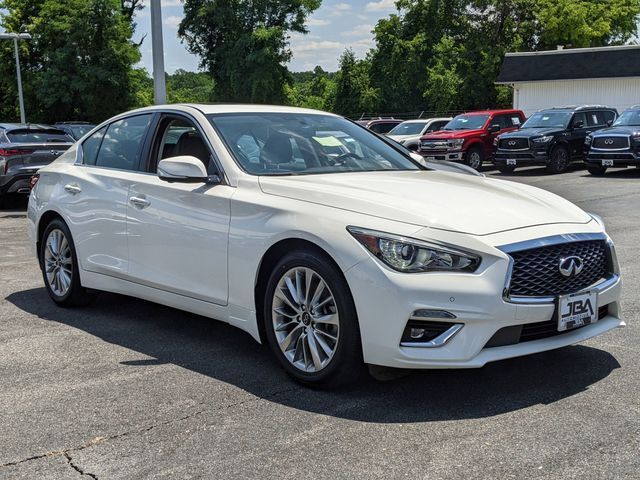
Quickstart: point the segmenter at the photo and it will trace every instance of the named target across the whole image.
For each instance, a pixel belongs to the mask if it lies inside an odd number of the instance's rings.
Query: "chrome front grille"
[[[592,148],[596,148],[602,150],[614,150],[627,149],[630,147],[629,138],[628,136],[604,136],[602,137],[594,137],[592,144]]]
[[[509,297],[546,297],[573,293],[584,289],[611,275],[611,269],[608,251],[608,246],[605,240],[592,240],[557,244],[510,252],[513,262],[510,282],[508,293]],[[569,277],[562,275],[559,267],[561,259],[574,256],[579,257],[583,263],[583,267],[579,274]]]

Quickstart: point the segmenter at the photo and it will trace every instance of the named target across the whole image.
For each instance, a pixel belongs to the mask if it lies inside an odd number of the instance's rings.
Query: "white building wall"
[[[514,108],[522,109],[527,117],[539,109],[567,105],[604,105],[615,107],[619,113],[632,106],[640,104],[640,76],[630,78],[598,79],[566,80],[560,80],[514,83]]]

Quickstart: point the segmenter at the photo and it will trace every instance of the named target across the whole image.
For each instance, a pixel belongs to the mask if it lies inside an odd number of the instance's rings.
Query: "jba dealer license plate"
[[[598,322],[597,292],[584,292],[574,294],[562,296],[558,297],[558,331],[564,331]]]
[[[613,160],[602,160],[602,166],[605,167],[613,167],[614,163]]]
[[[506,165],[509,166],[516,166],[517,164],[517,159],[507,159],[506,161]]]

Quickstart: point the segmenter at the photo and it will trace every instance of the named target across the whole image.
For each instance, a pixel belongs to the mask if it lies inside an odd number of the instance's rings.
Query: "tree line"
[[[379,20],[373,31],[375,46],[361,59],[348,49],[340,56],[338,72],[327,72],[318,66],[311,72],[290,72],[287,65],[293,56],[288,42],[292,33],[305,34],[307,17],[319,8],[322,0],[184,0],[184,17],[177,32],[189,51],[200,58],[201,73],[179,71],[167,76],[168,102],[240,102],[286,104],[321,109],[349,115],[371,112],[429,111],[439,113],[507,105],[512,102],[510,88],[493,84],[506,52],[555,49],[559,45],[567,47],[591,47],[624,44],[637,39],[640,0],[397,0],[397,12]],[[139,67],[141,43],[133,42],[137,14],[145,7],[142,0],[0,0],[0,24],[6,31],[31,33],[33,40],[20,43],[25,102],[30,121],[83,120],[100,121],[122,111],[153,103],[152,82],[147,71]],[[0,121],[14,121],[18,118],[12,42],[0,42]]]

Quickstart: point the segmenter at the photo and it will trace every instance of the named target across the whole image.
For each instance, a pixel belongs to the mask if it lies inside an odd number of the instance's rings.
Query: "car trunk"
[[[28,173],[50,163],[72,146],[72,142],[46,142],[39,143],[5,144],[0,147],[0,158],[4,158],[6,161],[3,174],[7,175],[23,173]]]

